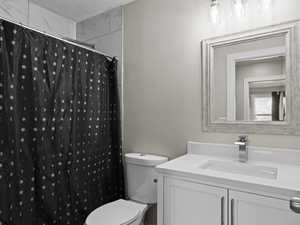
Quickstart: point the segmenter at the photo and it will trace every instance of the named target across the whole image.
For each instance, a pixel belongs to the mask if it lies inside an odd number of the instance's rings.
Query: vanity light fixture
[[[270,8],[272,5],[273,0],[261,0],[261,6],[263,10],[267,10],[270,9]]]
[[[210,11],[210,15],[212,23],[216,24],[220,22],[220,4],[218,0],[211,0]]]
[[[243,18],[246,14],[246,9],[247,1],[245,0],[232,0],[232,4],[233,4],[234,11],[238,18]]]

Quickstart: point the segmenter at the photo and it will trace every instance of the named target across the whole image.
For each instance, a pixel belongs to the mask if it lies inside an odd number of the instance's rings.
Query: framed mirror
[[[299,39],[298,31],[299,21],[288,23],[221,37],[214,38],[202,41],[202,77],[203,91],[202,95],[203,121],[203,127],[205,131],[220,132],[249,133],[282,134],[294,134],[299,133],[300,118],[295,111],[300,105],[298,97],[299,93],[299,81],[297,71],[297,50]]]

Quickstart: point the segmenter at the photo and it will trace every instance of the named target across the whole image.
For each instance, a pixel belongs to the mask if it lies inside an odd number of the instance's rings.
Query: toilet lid
[[[142,212],[146,209],[146,205],[130,201],[126,201],[126,200],[121,199],[104,205],[96,209],[92,212],[90,214],[87,218],[86,221],[86,225],[126,225],[136,220],[140,214]]]

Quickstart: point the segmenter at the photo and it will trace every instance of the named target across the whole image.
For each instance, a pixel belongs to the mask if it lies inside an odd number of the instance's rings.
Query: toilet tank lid
[[[150,154],[138,153],[129,153],[125,154],[125,159],[126,163],[139,165],[144,166],[156,166],[163,163],[168,161],[168,158],[163,156],[154,155]]]

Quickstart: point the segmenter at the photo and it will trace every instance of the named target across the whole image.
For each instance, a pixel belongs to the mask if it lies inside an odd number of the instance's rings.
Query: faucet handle
[[[246,146],[248,141],[248,136],[239,136],[238,140],[235,142],[234,143],[235,145],[242,146]]]

